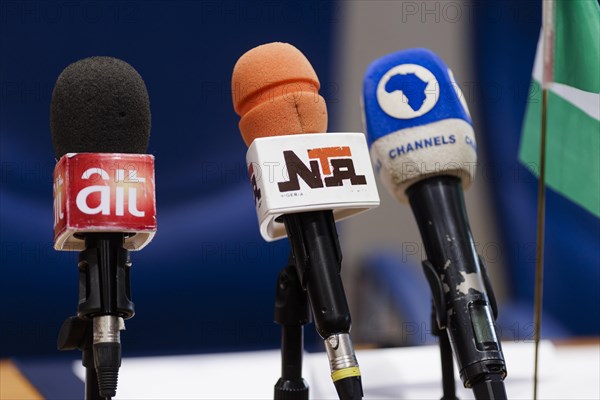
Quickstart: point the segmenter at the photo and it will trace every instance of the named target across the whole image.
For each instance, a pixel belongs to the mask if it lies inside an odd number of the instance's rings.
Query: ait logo
[[[365,176],[356,174],[351,152],[350,147],[344,146],[342,147],[332,147],[309,149],[308,152],[309,165],[307,166],[297,155],[294,151],[288,150],[283,152],[285,162],[289,177],[289,181],[278,182],[278,186],[280,193],[300,190],[300,184],[299,179],[301,179],[312,189],[317,188],[343,186],[345,180],[349,181],[351,185],[366,185],[366,180]]]
[[[114,206],[114,215],[119,216],[130,215],[134,217],[145,217],[145,210],[138,210],[137,199],[137,193],[139,184],[143,184],[147,181],[142,177],[138,177],[135,169],[126,170],[124,169],[116,169],[113,181],[107,171],[98,167],[86,169],[82,174],[80,183],[83,187],[85,181],[92,181],[96,174],[100,179],[101,185],[95,185],[85,186],[78,191],[76,198],[76,204],[78,209],[83,213],[89,215],[101,214],[104,215],[112,215]],[[143,191],[144,185],[139,188]],[[90,203],[96,203],[92,207]]]
[[[402,64],[392,68],[385,73],[379,82],[376,93],[378,102],[383,111],[390,116],[399,119],[412,119],[423,115],[430,111],[435,105],[439,98],[439,86],[436,78],[430,71],[422,66],[414,64]]]
[[[250,177],[255,203],[256,205],[261,199],[261,192],[260,188],[258,188],[256,176],[254,169],[254,167],[252,163],[251,162],[248,168],[248,176]]]

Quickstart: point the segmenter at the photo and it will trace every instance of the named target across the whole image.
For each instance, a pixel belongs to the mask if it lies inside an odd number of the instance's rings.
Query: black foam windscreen
[[[144,81],[135,69],[124,61],[109,57],[90,57],[76,62],[65,68],[58,78],[53,90],[50,111],[50,124],[55,154],[57,159],[70,152],[115,153],[146,153],[150,136],[151,118],[148,93]]]

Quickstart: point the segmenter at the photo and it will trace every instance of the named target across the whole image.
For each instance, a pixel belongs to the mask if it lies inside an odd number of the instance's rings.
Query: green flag
[[[554,78],[549,87],[547,105],[546,184],[586,209],[596,216],[600,218],[600,7],[597,0],[557,0],[555,11],[554,68]],[[542,38],[540,35],[521,140],[519,159],[537,175],[540,156],[542,58]]]

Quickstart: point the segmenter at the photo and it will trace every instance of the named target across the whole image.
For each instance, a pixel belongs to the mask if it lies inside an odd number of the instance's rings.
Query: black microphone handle
[[[408,188],[407,195],[421,234],[428,260],[423,263],[426,276],[431,287],[440,328],[446,328],[458,365],[462,381],[467,388],[473,388],[476,398],[481,393],[488,393],[484,398],[503,399],[507,398],[502,381],[506,375],[506,367],[500,342],[497,337],[495,325],[496,305],[494,295],[484,266],[477,253],[468,220],[464,202],[461,180],[453,176],[434,176],[415,183]]]
[[[313,310],[316,328],[320,336],[324,339],[335,333],[348,333],[351,325],[350,313],[340,275],[341,261],[341,253],[335,228],[332,211],[317,211],[284,215],[283,217],[302,287],[308,292],[309,301]]]
[[[363,397],[361,378],[349,333],[351,325],[350,313],[340,274],[342,256],[332,210],[287,214],[282,216],[290,242],[292,253],[302,287],[307,291],[308,297],[317,331],[324,340],[336,389],[341,400],[357,400]]]
[[[128,319],[134,315],[134,305],[131,300],[130,281],[130,267],[129,252],[124,247],[125,234],[117,232],[85,233],[86,250],[80,252],[78,265],[79,273],[79,294],[78,317],[92,319],[93,331],[93,362],[98,380],[97,386],[101,397],[115,397],[118,383],[118,374],[121,364],[120,324],[119,318]],[[88,370],[88,378],[95,376]],[[94,390],[94,386],[90,386],[90,390]]]

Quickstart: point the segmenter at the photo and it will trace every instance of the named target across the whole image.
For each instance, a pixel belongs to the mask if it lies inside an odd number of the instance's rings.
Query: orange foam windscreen
[[[311,64],[298,49],[287,43],[275,42],[253,48],[240,57],[234,67],[232,78],[232,90],[234,109],[240,117],[239,128],[246,145],[249,146],[256,138],[294,134],[327,132],[327,108],[324,100],[318,93],[320,86],[318,78]]]

